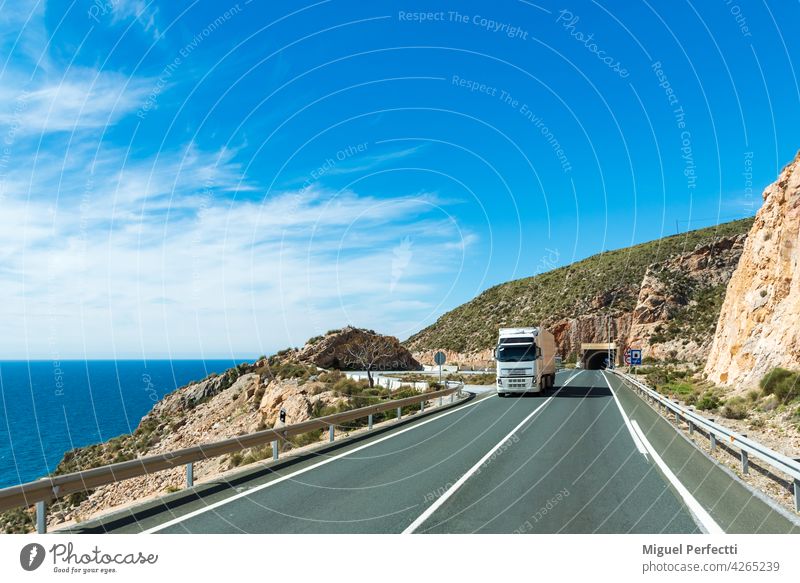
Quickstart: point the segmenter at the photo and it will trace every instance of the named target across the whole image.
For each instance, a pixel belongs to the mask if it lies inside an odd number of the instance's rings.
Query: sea
[[[68,450],[100,442],[134,431],[142,417],[166,394],[194,380],[201,380],[213,372],[220,373],[246,360],[138,360],[0,361],[0,488],[35,480],[52,472]]]

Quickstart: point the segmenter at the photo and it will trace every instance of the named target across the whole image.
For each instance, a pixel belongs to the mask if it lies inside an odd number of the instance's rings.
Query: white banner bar
[[[654,581],[799,581],[797,538],[787,535],[736,535],[714,536],[690,535],[649,536],[643,535],[479,535],[465,536],[443,535],[147,535],[70,535],[23,536],[7,535],[0,537],[0,571],[3,581],[97,580],[118,582],[167,581],[284,581],[315,582],[342,579],[350,581],[392,581],[440,573],[448,581],[514,581],[518,580],[569,581],[575,580]]]

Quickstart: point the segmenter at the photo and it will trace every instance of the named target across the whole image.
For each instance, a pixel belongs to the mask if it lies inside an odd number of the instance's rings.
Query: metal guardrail
[[[447,381],[447,388],[440,390],[359,408],[282,427],[274,428],[206,444],[199,445],[162,454],[150,456],[57,476],[51,476],[16,486],[0,489],[0,511],[21,507],[36,506],[37,532],[46,533],[46,503],[76,492],[84,492],[104,485],[186,465],[187,487],[193,486],[193,463],[222,455],[271,443],[274,461],[278,459],[278,445],[292,437],[320,429],[329,428],[329,442],[334,442],[334,427],[350,421],[367,417],[369,430],[373,425],[373,415],[396,409],[398,421],[402,416],[402,408],[418,404],[423,412],[425,403],[438,398],[441,407],[443,397],[450,395],[452,403],[457,393],[460,397],[463,387],[462,382]]]
[[[773,468],[791,477],[793,481],[793,489],[795,510],[800,512],[800,462],[777,452],[749,438],[700,415],[694,411],[683,406],[667,398],[630,375],[616,369],[610,371],[619,376],[631,384],[653,403],[657,403],[664,407],[665,411],[671,411],[674,415],[677,424],[683,419],[687,424],[691,435],[698,426],[708,434],[711,450],[715,451],[719,438],[723,438],[728,445],[739,449],[743,473],[747,474],[749,469],[749,456],[752,455],[766,463]]]

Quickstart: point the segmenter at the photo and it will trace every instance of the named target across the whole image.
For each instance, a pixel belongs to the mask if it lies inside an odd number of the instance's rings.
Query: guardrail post
[[[420,412],[424,411],[425,402],[423,401],[421,402],[420,403]]]
[[[187,488],[193,487],[193,462],[186,463],[186,484]]]
[[[748,452],[744,450],[741,450],[741,458],[742,470],[743,474],[748,474],[749,472],[749,465]]]
[[[37,534],[46,534],[47,530],[46,513],[46,502],[42,500],[37,502],[35,506],[36,510],[36,518]],[[795,491],[797,491],[797,484],[795,484]]]
[[[694,423],[691,421],[687,421],[688,425],[688,431],[690,436],[693,435],[694,429]]]
[[[795,478],[793,482],[794,498],[794,503],[795,511],[800,512],[800,480]]]
[[[402,413],[402,409],[401,407],[397,407],[396,414],[397,412],[397,420],[400,420],[401,418]]]
[[[709,432],[710,444],[710,449],[712,452],[716,450],[716,437],[714,433],[713,432]]]
[[[279,449],[278,444],[279,444],[278,440],[275,440],[271,442],[273,461],[277,461],[279,458]]]
[[[368,417],[368,429],[371,430],[372,430],[373,426],[373,416],[371,413]]]
[[[679,424],[680,422],[680,416],[677,410],[675,412],[675,420],[676,424]]]
[[[334,442],[334,425],[331,424],[329,427],[329,442]]]
[[[441,396],[440,395],[439,400],[438,406],[441,407],[443,403],[443,397]]]

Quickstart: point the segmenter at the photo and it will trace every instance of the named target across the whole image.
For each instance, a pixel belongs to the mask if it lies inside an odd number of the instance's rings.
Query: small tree
[[[347,365],[357,367],[367,372],[369,387],[374,387],[374,380],[371,373],[380,362],[392,356],[395,352],[396,348],[390,338],[378,335],[367,335],[357,338],[345,346],[345,358]]]

